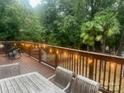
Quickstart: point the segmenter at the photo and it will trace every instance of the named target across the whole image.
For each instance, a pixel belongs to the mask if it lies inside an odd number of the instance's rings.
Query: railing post
[[[25,52],[26,51],[25,46],[25,42],[23,45],[23,51]]]
[[[30,57],[31,55],[31,45],[28,50],[28,53]]]
[[[93,75],[94,69],[93,59],[89,59],[91,60],[88,60],[89,66],[89,78],[92,79],[93,79]]]
[[[58,61],[58,55],[59,54],[55,53],[55,68],[57,68],[58,64],[59,59]]]
[[[39,64],[41,61],[41,56],[42,52],[41,54],[41,48],[39,48]]]

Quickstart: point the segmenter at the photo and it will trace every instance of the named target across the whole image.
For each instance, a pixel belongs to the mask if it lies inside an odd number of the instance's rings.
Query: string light
[[[75,58],[76,59],[78,59],[78,55],[76,53]]]
[[[43,44],[43,48],[46,48],[46,46],[47,45]]]
[[[91,64],[93,62],[91,58],[88,58],[88,63]]]
[[[30,47],[30,44],[26,44],[25,47]]]
[[[14,46],[16,46],[16,43],[14,43]]]
[[[52,53],[52,49],[50,48],[49,52]]]
[[[37,45],[34,47],[37,48]]]
[[[64,52],[64,56],[67,57],[67,52]]]
[[[114,68],[116,64],[115,63],[111,63],[111,68]]]
[[[56,53],[57,54],[60,52],[57,50]]]
[[[24,43],[21,43],[22,46],[24,46]]]

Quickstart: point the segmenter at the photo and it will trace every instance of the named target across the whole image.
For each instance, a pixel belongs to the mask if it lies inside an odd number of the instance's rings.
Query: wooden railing
[[[61,47],[48,45],[46,44],[37,43],[31,42],[21,41],[19,42],[13,42],[15,43],[14,45],[21,48],[22,51],[25,52],[31,56],[32,56],[38,59],[40,63],[41,62],[44,62],[49,65],[56,68],[58,65],[68,69],[71,70],[77,74],[79,74],[89,78],[98,82],[101,84],[101,89],[102,93],[124,93],[124,80],[123,76],[124,72],[123,66],[124,62],[124,58],[116,56],[104,54],[89,52],[73,49]]]

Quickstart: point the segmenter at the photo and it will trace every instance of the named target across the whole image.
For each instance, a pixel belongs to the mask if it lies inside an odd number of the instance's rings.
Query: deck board
[[[55,70],[41,63],[40,63],[29,56],[29,55],[24,54],[23,53],[21,57],[15,60],[10,59],[4,54],[0,54],[0,65],[5,64],[9,64],[17,62],[21,62],[20,63],[21,74],[32,72],[38,72],[47,78],[54,74],[54,72]]]

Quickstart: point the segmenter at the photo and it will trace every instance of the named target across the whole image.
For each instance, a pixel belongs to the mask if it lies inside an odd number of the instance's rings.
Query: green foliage
[[[41,27],[40,23],[39,18],[36,17],[33,13],[28,10],[28,11],[20,5],[18,1],[14,0],[4,0],[6,1],[1,1],[0,5],[2,9],[0,9],[0,40],[32,40],[37,41],[41,40],[41,36],[40,31],[41,31]]]
[[[116,17],[117,15],[118,14],[109,9],[103,11],[96,13],[96,14],[92,21],[87,22],[82,24],[82,30],[81,28],[82,33],[81,36],[83,43],[84,43],[90,46],[94,46],[95,42],[101,42],[102,45],[107,43],[105,42],[111,40],[111,42],[107,42],[109,46],[110,45],[111,45],[112,42],[115,42],[115,39],[112,38],[116,38],[116,35],[119,34],[120,34],[119,26],[120,26],[118,21]],[[115,46],[114,44],[113,48]]]
[[[20,39],[23,40],[30,40],[37,41],[41,41],[41,34],[42,28],[39,21],[41,19],[36,16],[32,14],[29,15],[25,15],[25,17],[23,14],[24,20],[23,18],[23,22],[20,28],[20,34],[19,41]]]
[[[101,34],[102,32],[104,36],[109,37],[114,36],[112,35],[119,34],[120,33],[119,28],[120,25],[118,19],[116,18],[117,14],[117,13],[112,11],[108,9],[101,12],[97,13],[96,14],[94,18],[95,23],[97,24],[96,27],[97,27],[100,32],[101,30]]]
[[[45,6],[44,6],[41,8],[45,10],[44,15],[44,17],[42,17],[44,28],[44,37],[46,42],[47,40],[47,43],[64,46],[69,47],[77,48],[81,47],[81,44],[84,44],[95,47],[96,42],[100,42],[102,47],[103,43],[109,46],[113,46],[113,47],[117,44],[120,31],[120,26],[117,17],[119,15],[118,13],[119,1],[113,0],[107,0],[103,1],[95,0],[53,0],[47,0]]]
[[[74,16],[74,2],[71,2],[71,0],[59,0],[55,2],[51,2],[53,1],[51,0],[44,6],[45,13],[44,11],[44,17],[42,21],[43,21],[44,29],[45,42],[47,42],[51,44],[59,45],[68,47],[72,47],[75,48],[80,46],[78,45],[81,44],[76,42],[80,42],[80,25],[78,21],[77,17]]]
[[[90,46],[94,46],[95,42],[95,38],[98,39],[98,37],[96,37],[97,33],[97,31],[95,31],[96,29],[94,22],[90,21],[88,22],[82,24],[81,32],[82,30],[81,36],[83,43]]]
[[[121,33],[124,29],[124,0],[120,0],[119,4],[118,13],[118,18],[121,25],[120,30],[121,28]]]
[[[0,12],[1,12],[0,19],[0,29],[1,27],[0,32],[0,39],[3,40],[9,40],[17,38],[16,37],[14,37],[18,35],[19,25],[20,22],[19,21],[18,15],[20,15],[18,11],[18,8],[16,4],[15,6],[14,2],[13,4],[11,0],[11,2],[7,0],[3,1],[1,4],[2,8]],[[6,5],[5,3],[6,1]]]
[[[83,44],[96,48],[97,43],[101,44],[99,45],[101,46],[105,46],[101,48],[104,49],[106,45],[112,48],[114,47],[118,47],[121,34],[119,33],[123,33],[124,25],[124,1],[122,0],[42,0],[40,5],[35,8],[32,8],[29,4],[28,0],[1,0],[0,3],[0,40],[29,40],[43,42],[50,44],[68,47],[77,48],[81,48]]]
[[[65,46],[72,47],[79,47],[79,44],[81,44],[77,42],[80,42],[80,31],[79,24],[76,18],[76,17],[69,15],[65,17],[61,23],[59,27],[59,29],[61,33],[63,36],[59,37],[61,41],[61,44]]]

